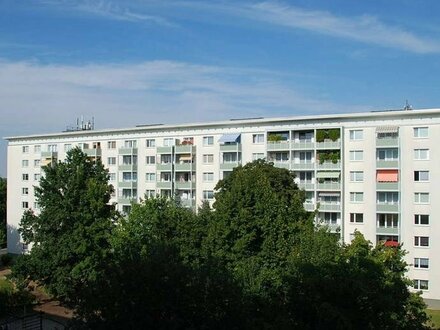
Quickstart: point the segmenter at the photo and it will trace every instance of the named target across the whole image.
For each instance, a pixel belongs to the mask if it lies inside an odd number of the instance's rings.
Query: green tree
[[[3,178],[0,178],[0,247],[2,247],[6,241],[6,220],[7,200],[7,180]]]
[[[108,204],[113,190],[112,186],[108,185],[108,174],[100,161],[96,162],[90,159],[80,149],[76,148],[67,153],[66,160],[43,167],[44,174],[40,182],[40,186],[35,188],[35,195],[40,207],[40,213],[36,214],[32,211],[26,211],[22,218],[19,231],[27,244],[31,244],[32,248],[29,254],[21,256],[17,261],[13,269],[13,275],[19,278],[37,281],[45,286],[48,291],[63,302],[72,307],[77,307],[81,302],[99,297],[101,288],[94,286],[94,281],[99,277],[110,252],[110,245],[109,240],[113,228],[116,215],[114,207]]]

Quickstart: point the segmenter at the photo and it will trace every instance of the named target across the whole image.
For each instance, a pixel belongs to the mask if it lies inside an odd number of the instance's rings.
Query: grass
[[[440,329],[440,310],[434,310],[428,309],[427,312],[430,317],[431,315],[431,320],[433,324],[435,329]]]
[[[13,290],[13,286],[11,282],[6,279],[0,279],[0,292],[7,292],[11,293]]]

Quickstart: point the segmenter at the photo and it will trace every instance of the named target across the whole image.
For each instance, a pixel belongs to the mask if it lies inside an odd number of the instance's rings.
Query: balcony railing
[[[130,188],[137,187],[137,181],[120,181],[122,182],[118,182],[118,187],[121,188]]]
[[[398,147],[399,143],[399,139],[397,138],[376,138],[376,146],[379,147]]]
[[[102,154],[102,149],[98,148],[94,148],[96,149],[83,149],[83,152],[89,157],[100,157]]]
[[[398,235],[399,232],[398,227],[377,227],[376,229],[376,233],[379,234],[390,235],[388,234],[394,235]]]
[[[121,171],[129,171],[136,170],[137,168],[137,164],[122,164],[118,166],[118,170]]]
[[[341,206],[340,204],[332,203],[319,202],[319,211],[339,211],[341,210]]]
[[[242,148],[242,145],[239,143],[235,144],[226,144],[220,145],[220,152],[241,152]]]
[[[397,213],[399,210],[399,205],[398,203],[392,204],[381,203],[377,203],[377,204],[376,208],[377,212],[390,212]]]
[[[315,146],[315,143],[310,141],[292,141],[291,144],[291,148],[295,150],[313,150]]]
[[[292,162],[291,166],[293,170],[313,170],[315,167],[315,163],[311,162],[300,162],[298,163]]]
[[[317,163],[317,168],[322,170],[325,169],[339,169],[341,168],[341,164],[339,160],[337,163],[329,162]]]
[[[118,153],[121,155],[136,155],[138,153],[138,149],[136,148],[119,148]]]
[[[176,181],[175,183],[175,187],[176,189],[185,190],[190,190],[195,189],[195,181]]]
[[[317,189],[320,190],[340,190],[341,188],[341,184],[339,183],[318,183],[317,185]]]
[[[311,212],[315,211],[315,204],[313,203],[304,203],[303,205],[305,210],[309,212]]]
[[[157,154],[172,154],[173,148],[173,146],[161,146],[163,147],[158,147],[156,148]]]
[[[158,181],[156,185],[158,189],[172,189],[172,182],[170,181]]]
[[[175,171],[181,171],[186,172],[191,171],[195,169],[195,164],[191,163],[176,163],[174,167],[175,167]]]
[[[336,141],[331,141],[317,142],[316,144],[316,148],[319,149],[340,149],[341,145],[340,139]]]
[[[183,154],[192,153],[194,146],[192,145],[177,145],[175,148],[175,153],[178,154],[185,153]]]
[[[220,164],[220,170],[231,170],[236,167],[240,165],[241,163],[237,161],[235,162],[225,162]]]
[[[315,184],[313,183],[307,183],[301,182],[297,184],[300,189],[309,190],[314,190],[315,186]]]
[[[290,149],[290,145],[289,141],[275,141],[277,142],[268,141],[267,144],[267,150],[269,151],[288,150]]]
[[[379,168],[397,168],[399,167],[399,163],[398,160],[378,160],[380,159],[376,160],[376,167]]]
[[[274,166],[279,167],[277,168],[282,168],[289,169],[290,167],[290,163],[288,162],[280,162],[274,161]]]
[[[160,163],[156,164],[156,169],[159,171],[164,171],[168,172],[172,171],[172,163]]]
[[[399,185],[398,182],[377,182],[376,185],[376,190],[390,190],[394,191],[399,189]]]

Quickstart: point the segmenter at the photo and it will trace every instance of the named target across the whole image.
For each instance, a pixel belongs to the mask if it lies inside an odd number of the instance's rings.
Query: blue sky
[[[304,1],[169,1],[127,0],[123,1],[57,0],[24,1],[0,0],[0,137],[61,131],[79,116],[95,117],[97,128],[123,127],[151,123],[176,123],[246,117],[334,113],[403,108],[406,98],[414,108],[440,107],[440,2],[435,0]],[[0,176],[6,176],[6,144],[3,140],[0,144]]]

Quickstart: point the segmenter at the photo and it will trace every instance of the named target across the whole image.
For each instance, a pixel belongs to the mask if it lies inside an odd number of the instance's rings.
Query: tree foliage
[[[113,187],[107,184],[108,180],[108,174],[101,163],[91,160],[81,150],[76,148],[68,152],[65,161],[43,167],[44,175],[40,181],[40,186],[35,188],[35,195],[40,207],[39,215],[31,210],[25,212],[22,218],[19,231],[27,244],[31,244],[32,248],[30,253],[19,258],[14,267],[15,276],[34,280],[43,284],[49,291],[66,304],[75,307],[84,299],[99,295],[92,283],[99,277],[102,264],[107,258],[110,248],[109,239],[112,231],[115,214],[112,206],[108,204]]]
[[[36,195],[42,203],[42,214],[27,213],[23,218],[21,231],[26,241],[35,243],[31,253],[20,260],[15,272],[40,281],[56,295],[76,308],[78,326],[97,329],[143,328],[172,329],[424,329],[427,318],[421,297],[408,291],[409,282],[405,277],[406,266],[401,248],[374,247],[358,232],[350,245],[342,245],[337,236],[313,225],[313,215],[303,209],[304,193],[294,184],[294,174],[264,161],[257,161],[235,169],[230,176],[217,184],[213,209],[206,202],[196,214],[180,206],[178,202],[161,198],[149,199],[133,205],[129,217],[112,221],[114,214],[107,205],[111,189],[107,184],[107,175],[101,165],[90,162],[79,150],[69,153],[67,161],[46,169],[46,175]]]

